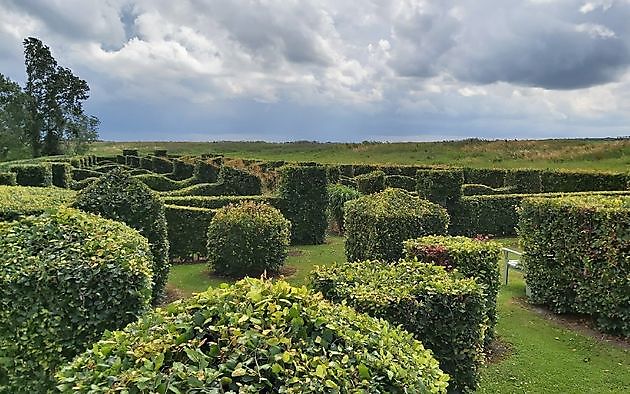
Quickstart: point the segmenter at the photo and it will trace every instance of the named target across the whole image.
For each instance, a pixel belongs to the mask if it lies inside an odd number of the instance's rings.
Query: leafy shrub
[[[268,205],[247,201],[235,205],[231,205],[217,210],[209,225],[207,242],[208,262],[216,273],[233,277],[258,276],[265,272],[272,274],[278,273],[282,267],[287,256],[290,237],[290,222],[276,209]]]
[[[371,194],[376,193],[382,191],[385,187],[385,173],[382,171],[375,171],[365,174],[359,175],[354,178],[357,185],[358,191],[364,194]]]
[[[470,184],[479,184],[494,188],[500,188],[504,186],[507,169],[491,168],[473,168],[467,167],[463,169],[465,183]]]
[[[219,183],[202,183],[193,185],[176,190],[171,191],[162,193],[161,194],[165,196],[174,196],[172,197],[181,196],[221,196],[229,194],[229,193],[224,184],[221,182]]]
[[[542,170],[534,169],[509,169],[506,174],[505,181],[505,186],[512,187],[515,193],[542,193],[542,177],[541,179]]]
[[[525,199],[520,210],[519,234],[524,248],[525,280],[531,291],[531,302],[548,305],[553,311],[590,314],[595,318],[597,325],[602,331],[630,336],[630,240],[630,196],[607,197],[597,196]]]
[[[340,176],[338,183],[351,188],[356,189],[357,189],[357,184],[355,179],[353,178],[348,177],[344,176]]]
[[[556,170],[546,170],[541,173],[542,190],[545,192],[569,192],[592,191],[607,191],[624,190],[626,182],[626,174],[622,173],[610,173],[595,171],[578,171]]]
[[[330,222],[332,223],[333,227],[337,229],[339,233],[343,233],[344,229],[344,205],[346,202],[360,197],[361,193],[354,189],[338,184],[331,184],[327,186],[328,202],[327,214]]]
[[[423,263],[401,261],[395,264],[373,261],[317,266],[310,276],[310,284],[314,290],[321,291],[325,298],[335,302],[342,303],[375,317],[384,319],[409,331],[429,349],[433,351],[443,370],[450,375],[449,392],[468,392],[476,390],[479,378],[479,368],[483,359],[483,338],[485,330],[485,301],[483,288],[472,279],[462,279],[446,272],[444,268]]]
[[[448,270],[456,269],[463,275],[474,279],[483,286],[486,297],[486,303],[488,326],[484,340],[487,347],[493,338],[497,317],[496,303],[500,285],[499,264],[501,245],[491,241],[484,241],[463,237],[435,236],[429,236],[420,238],[404,241],[405,258],[409,260],[416,259],[423,262],[443,266]]]
[[[398,188],[409,191],[416,191],[416,179],[417,178],[403,175],[387,175],[384,180],[385,182],[385,187],[394,188]]]
[[[126,159],[124,155],[118,155],[117,154],[116,159],[117,164],[125,165],[126,163]],[[76,166],[73,164],[74,167],[78,168],[80,167]]]
[[[417,181],[417,193],[422,197],[446,207],[449,207],[458,201],[461,197],[461,188],[464,182],[463,169],[434,169],[428,170],[422,169],[417,171],[416,177]]]
[[[247,196],[252,195],[260,195],[262,192],[262,184],[260,178],[253,174],[247,171],[226,166],[222,166],[219,172],[218,182],[223,184],[226,195],[243,195]]]
[[[122,155],[125,156],[139,156],[138,151],[137,149],[123,149]]]
[[[123,222],[138,231],[149,240],[153,261],[152,269],[154,282],[152,298],[152,303],[156,304],[162,298],[170,267],[168,252],[169,246],[164,209],[164,205],[157,195],[145,185],[122,170],[113,170],[88,186],[79,193],[75,202],[75,206],[82,210],[100,215],[107,218]]]
[[[121,168],[121,166],[117,164],[105,164],[103,165],[102,165],[92,168],[93,171],[96,171],[102,173],[106,173],[118,168]]]
[[[95,181],[99,179],[100,178],[94,177],[90,177],[80,181],[72,181],[70,187],[73,190],[77,191],[81,190],[85,188]]]
[[[165,214],[168,228],[169,250],[170,258],[188,259],[195,256],[201,257],[206,255],[207,249],[207,232],[211,221],[215,214],[215,210],[205,208],[170,205],[165,205]]]
[[[374,165],[362,164],[355,164],[352,166],[353,170],[353,175],[356,179],[357,176],[365,174],[378,170],[378,166]]]
[[[152,158],[151,156],[152,164],[152,170],[157,173],[160,174],[167,174],[172,172],[173,170],[173,164],[170,160],[160,157],[153,156]]]
[[[168,151],[164,149],[155,149],[154,152],[154,156],[159,157],[167,157],[167,153]]]
[[[117,329],[136,319],[148,307],[151,291],[150,253],[147,241],[136,232],[122,224],[70,209],[62,209],[37,217],[29,217],[16,222],[0,223],[0,326],[0,392],[49,392],[54,388],[53,373],[58,366],[84,350],[106,330]]]
[[[0,172],[0,185],[4,185],[13,186],[17,185],[16,176],[16,174],[11,172],[3,173],[5,172]]]
[[[330,185],[331,184],[337,183],[341,174],[340,169],[338,165],[327,165],[325,166],[327,181]]]
[[[217,181],[218,177],[219,169],[213,162],[204,160],[195,160],[193,175],[198,182],[205,183],[213,183]]]
[[[284,205],[281,209],[286,218],[290,220],[292,227],[291,238],[293,243],[300,244],[320,244],[324,242],[327,225],[326,209],[328,205],[326,173],[324,167],[316,166],[301,167],[297,166],[284,166],[279,169],[280,177],[278,189],[278,195],[283,201]]]
[[[347,202],[344,207],[345,211],[345,224],[346,234],[345,251],[348,261],[367,260],[369,259],[395,261],[401,258],[403,254],[403,241],[425,235],[438,234],[445,234],[449,221],[449,217],[445,209],[436,204],[420,198],[400,189],[387,189],[383,192],[363,197]]]
[[[77,181],[81,181],[88,178],[99,177],[103,174],[100,172],[88,169],[75,168],[72,172],[72,176],[73,180]]]
[[[51,164],[52,178],[52,184],[59,187],[64,188],[69,188],[73,180],[72,175],[72,167],[69,163],[61,162],[55,162]]]
[[[463,184],[462,187],[462,195],[466,196],[473,195],[491,195],[510,194],[514,193],[514,188],[510,187],[493,188],[482,184]]]
[[[66,189],[14,186],[0,186],[0,221],[8,221],[15,220],[24,216],[39,214],[45,211],[57,208],[71,204],[76,196],[75,192]]]
[[[165,204],[171,205],[216,209],[224,207],[230,204],[237,204],[244,201],[251,201],[261,203],[266,203],[276,208],[281,209],[282,204],[279,197],[264,195],[256,195],[254,196],[173,196],[166,196],[162,198]]]
[[[153,161],[151,157],[149,156],[145,156],[147,157],[140,157],[140,168],[145,169],[151,171],[153,170]]]
[[[81,390],[100,392],[123,389],[132,392],[158,391],[166,387],[175,392],[196,392],[202,390],[220,393],[290,393],[359,392],[400,394],[405,393],[444,393],[448,377],[440,371],[437,362],[427,350],[409,334],[383,321],[358,313],[347,307],[332,305],[304,288],[295,288],[284,282],[271,283],[247,278],[232,286],[212,289],[149,314],[121,331],[106,334],[103,340],[65,367],[57,376],[62,391]]]
[[[126,165],[133,168],[140,168],[140,157],[136,156],[125,156],[126,160]]]
[[[171,175],[170,173],[170,178],[174,180],[182,180],[187,179],[193,177],[194,169],[195,168],[194,164],[181,160],[175,159],[173,161],[173,171]]]
[[[340,176],[343,176],[351,178],[354,177],[353,166],[349,164],[339,164],[338,167],[340,172]]]
[[[18,185],[23,186],[48,187],[52,185],[52,170],[50,164],[26,164],[24,165],[14,166],[10,168],[10,172],[16,173],[16,181]]]
[[[185,181],[175,181],[168,178],[163,175],[157,174],[142,174],[142,175],[133,176],[142,182],[146,185],[151,189],[157,191],[169,191],[178,190],[190,186],[190,183]]]

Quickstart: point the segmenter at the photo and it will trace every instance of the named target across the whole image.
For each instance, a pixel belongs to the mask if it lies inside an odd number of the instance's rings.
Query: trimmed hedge
[[[159,157],[167,157],[167,152],[169,152],[165,149],[155,149],[154,152],[154,156]]]
[[[9,221],[18,219],[24,216],[39,214],[45,211],[69,205],[73,202],[76,195],[75,191],[50,187],[48,188],[15,186],[0,186],[0,221]]]
[[[599,330],[630,337],[630,196],[607,197],[597,196],[574,197],[525,199],[520,210],[519,234],[524,248],[525,278],[531,292],[530,300],[535,303],[545,304],[558,313],[581,313],[593,315]]]
[[[202,183],[193,185],[176,190],[161,193],[162,196],[174,196],[172,197],[181,196],[222,196],[230,194],[223,183],[219,182],[220,183]]]
[[[327,181],[329,184],[333,184],[338,182],[341,175],[340,169],[338,165],[332,165],[328,164],[330,165],[325,165]]]
[[[126,159],[124,155],[118,155],[117,154],[116,159],[117,164],[125,165],[126,163]],[[79,168],[76,166],[75,166],[75,167]]]
[[[207,230],[216,211],[211,209],[171,205],[165,205],[165,215],[168,228],[169,250],[170,259],[177,258],[185,260],[196,257],[202,257],[206,256],[207,248]]]
[[[194,178],[198,181],[202,183],[212,183],[216,182],[218,178],[219,168],[212,161],[200,160],[196,160],[194,164],[193,174]]]
[[[420,238],[404,241],[405,258],[410,260],[417,259],[423,262],[443,266],[449,271],[456,269],[466,277],[474,278],[477,282],[485,287],[486,303],[488,326],[484,340],[486,348],[494,337],[494,332],[497,319],[497,298],[500,285],[499,263],[501,251],[501,246],[498,242],[480,240],[463,237],[435,236],[429,236]]]
[[[90,177],[80,181],[72,181],[70,188],[73,190],[78,191],[83,189],[91,184],[95,181],[99,179],[100,178],[94,177]]]
[[[136,156],[125,156],[126,158],[126,165],[133,168],[140,168],[140,157]]]
[[[506,174],[505,181],[505,186],[513,188],[514,193],[540,193],[543,191],[542,186],[542,170],[534,169],[509,169]]]
[[[505,184],[505,178],[507,173],[507,169],[493,168],[475,168],[465,167],[463,170],[465,183],[470,184],[478,184],[485,185],[492,188],[502,188]]]
[[[354,179],[356,183],[358,191],[364,194],[371,194],[379,192],[385,189],[385,173],[382,171],[374,171],[372,172],[356,176]]]
[[[625,190],[626,186],[627,175],[623,173],[611,173],[592,171],[545,170],[541,174],[542,190],[545,192],[569,192],[592,191],[606,191]]]
[[[442,369],[450,375],[449,392],[457,393],[475,391],[479,380],[479,369],[483,360],[483,342],[486,314],[483,288],[472,279],[459,278],[440,267],[422,263],[401,261],[395,264],[376,261],[365,261],[316,267],[310,276],[310,285],[314,290],[319,291],[329,300],[346,305],[375,317],[384,319],[409,331],[428,348],[432,350]]]
[[[387,175],[384,180],[386,188],[398,188],[409,191],[415,191],[417,182],[415,177],[413,177],[402,175]]]
[[[182,180],[187,179],[193,177],[195,165],[182,160],[175,159],[171,162],[173,162],[173,171],[170,175],[170,178],[174,180]]]
[[[52,185],[63,188],[69,188],[73,180],[73,172],[72,167],[69,163],[61,162],[55,162],[51,164],[52,178]]]
[[[137,149],[123,149],[122,154],[124,156],[139,156],[138,151]]]
[[[28,164],[10,167],[10,172],[15,173],[17,185],[26,186],[45,187],[52,186],[52,169],[50,164]]]
[[[0,185],[14,186],[17,185],[16,176],[16,174],[11,172],[0,172]]]
[[[489,186],[482,184],[464,184],[461,189],[463,196],[474,195],[491,195],[510,194],[514,193],[514,188],[510,187],[493,188]]]
[[[403,241],[421,236],[435,234],[445,234],[449,223],[449,216],[445,209],[438,205],[413,195],[401,189],[387,189],[383,192],[363,197],[347,202],[344,207],[345,211],[345,228],[346,232],[345,251],[348,261],[367,260],[373,259],[377,260],[396,261],[403,256]]]
[[[326,172],[322,166],[309,166],[305,167],[295,166],[284,166],[279,169],[280,179],[278,189],[278,196],[284,201],[281,210],[286,218],[292,223],[291,239],[294,244],[320,244],[324,242],[327,225],[326,209],[328,204]]]
[[[225,191],[223,194],[230,195],[243,195],[247,196],[252,195],[260,195],[262,192],[262,186],[261,179],[257,176],[247,171],[227,166],[222,166],[219,172],[218,179],[218,183],[222,183]]]
[[[261,393],[393,393],[444,393],[448,378],[439,368],[437,362],[427,350],[409,334],[384,321],[360,314],[345,306],[332,305],[304,288],[295,288],[282,281],[274,283],[251,279],[246,279],[228,287],[215,288],[151,313],[119,332],[108,333],[92,348],[64,368],[57,376],[61,391],[75,390],[100,392],[125,390],[130,392],[159,391],[168,387],[172,392]]]
[[[140,157],[140,168],[151,171],[153,171],[153,161],[151,157],[147,156],[146,157],[142,156],[144,157]]]
[[[157,195],[141,182],[122,170],[113,170],[88,186],[79,193],[74,205],[80,209],[88,212],[95,213],[110,219],[121,221],[138,231],[149,240],[153,257],[152,269],[154,282],[152,300],[154,305],[160,301],[163,295],[170,267],[168,255],[169,244],[163,203]]]
[[[357,187],[356,179],[348,177],[344,176],[340,176],[338,183],[351,188],[356,189]]]
[[[416,188],[418,195],[431,201],[446,207],[449,207],[458,201],[461,197],[461,189],[464,182],[463,169],[419,169],[416,174],[417,183]]]
[[[272,275],[279,273],[288,254],[288,248],[290,240],[290,229],[291,223],[275,208],[263,203],[257,203],[250,201],[244,201],[237,205],[231,205],[217,210],[209,225],[207,232],[207,253],[208,263],[215,273],[232,277],[259,276],[265,272]]]
[[[340,184],[331,184],[327,186],[328,204],[327,212],[329,223],[330,221],[332,227],[340,233],[344,233],[344,204],[348,201],[361,197],[361,193],[356,190]]]
[[[172,205],[204,208],[211,209],[216,209],[224,207],[230,204],[237,204],[243,201],[250,201],[269,204],[278,209],[283,205],[279,197],[263,195],[257,195],[253,196],[173,196],[175,197],[167,196],[162,198],[165,204]]]
[[[153,156],[152,158],[151,156],[152,164],[152,171],[159,174],[167,174],[173,172],[173,164],[170,160],[160,157]]]
[[[179,190],[184,188],[190,186],[190,183],[186,181],[177,181],[170,179],[163,175],[157,174],[144,174],[133,176],[142,182],[146,185],[153,190],[158,191],[168,191]]]
[[[72,179],[75,181],[81,181],[88,178],[99,177],[104,174],[100,172],[88,169],[75,168],[72,172]]]
[[[29,217],[16,222],[0,223],[0,361],[0,392],[22,393],[54,391],[53,375],[57,367],[85,349],[100,337],[105,330],[118,329],[133,321],[148,309],[151,292],[151,258],[147,241],[136,232],[122,224],[70,209],[62,209],[37,217]]]

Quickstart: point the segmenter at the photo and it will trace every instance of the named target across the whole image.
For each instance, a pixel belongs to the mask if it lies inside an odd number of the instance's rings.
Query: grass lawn
[[[562,324],[552,321],[523,304],[522,300],[525,295],[525,290],[522,273],[511,270],[509,285],[501,288],[498,301],[499,321],[497,328],[501,341],[507,344],[509,351],[498,361],[483,368],[480,393],[621,393],[630,392],[630,350],[566,328]],[[293,274],[285,279],[295,285],[303,285],[312,266],[319,264],[327,264],[337,261],[344,261],[343,238],[329,236],[326,244],[314,246],[292,246],[286,265]],[[177,288],[183,297],[203,290],[229,280],[211,277],[205,264],[173,265],[169,279],[169,286]],[[518,248],[516,238],[505,238],[501,243],[512,248]]]

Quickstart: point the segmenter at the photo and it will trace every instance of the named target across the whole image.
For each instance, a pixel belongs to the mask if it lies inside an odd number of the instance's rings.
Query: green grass
[[[267,160],[314,161],[325,163],[378,163],[401,164],[432,164],[480,167],[496,167],[511,168],[520,167],[543,168],[589,169],[617,171],[626,171],[630,166],[630,139],[591,139],[484,141],[475,139],[462,141],[406,143],[323,143],[305,142],[283,143],[251,142],[100,142],[92,145],[90,153],[98,155],[119,155],[123,149],[138,149],[142,155],[157,149],[167,149],[170,154],[195,155],[206,153],[223,154],[230,157]]]
[[[626,349],[576,332],[548,319],[523,305],[521,300],[526,294],[521,272],[511,270],[509,286],[502,286],[498,300],[499,320],[497,330],[500,340],[508,344],[510,350],[506,356],[498,362],[486,365],[482,372],[482,382],[479,393],[615,393],[630,392],[630,352]],[[285,279],[296,285],[304,284],[309,272],[315,264],[329,264],[335,261],[345,261],[342,237],[329,237],[326,244],[314,246],[293,246],[286,265],[295,268],[295,273]],[[205,264],[173,266],[168,285],[179,288],[184,296],[205,290],[227,280],[211,277]],[[506,247],[518,249],[518,240],[513,237],[499,240]],[[504,261],[501,270],[503,276]]]

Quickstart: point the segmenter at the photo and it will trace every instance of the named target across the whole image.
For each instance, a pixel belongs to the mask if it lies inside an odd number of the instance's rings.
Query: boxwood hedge
[[[409,191],[416,191],[416,179],[417,178],[403,175],[386,175],[385,178],[385,187],[398,188],[403,189]]]
[[[212,183],[216,182],[218,178],[219,168],[212,161],[202,160],[196,160],[194,166],[193,176],[201,183]]]
[[[505,181],[505,185],[514,189],[514,193],[540,193],[543,191],[542,186],[542,170],[536,169],[509,169],[506,174]]]
[[[112,391],[144,392],[164,392],[168,389],[174,392],[259,393],[265,392],[284,393],[364,392],[369,393],[444,393],[448,377],[440,371],[437,362],[427,350],[409,334],[385,322],[356,312],[345,306],[332,305],[303,288],[292,287],[284,282],[271,283],[248,278],[229,287],[215,288],[151,313],[120,331],[105,334],[104,338],[58,373],[57,378],[62,391],[76,390],[96,393]]]
[[[0,392],[21,393],[48,392],[54,388],[53,374],[58,366],[84,350],[105,331],[120,328],[133,321],[148,308],[151,294],[151,258],[147,240],[125,225],[67,208],[36,217],[30,216],[19,221],[0,223],[0,355]]]
[[[247,196],[252,195],[260,195],[262,192],[262,183],[260,178],[254,174],[248,171],[227,166],[222,166],[219,172],[218,179],[218,183],[222,183],[224,188],[224,194],[229,195],[243,195]]]
[[[63,188],[70,188],[73,178],[73,172],[72,167],[69,163],[61,162],[51,162],[52,180],[52,185]]]
[[[464,175],[465,183],[472,184],[481,184],[493,188],[499,188],[504,187],[507,170],[499,168],[474,168],[466,167],[463,169]]]
[[[354,178],[356,182],[358,191],[364,194],[371,194],[379,192],[385,189],[385,173],[382,171],[374,171],[368,173],[359,175]]]
[[[461,189],[464,182],[464,174],[462,169],[422,169],[417,171],[416,177],[417,183],[416,188],[418,195],[431,201],[439,204],[445,207],[449,207],[461,198]]]
[[[172,259],[177,258],[183,260],[188,260],[194,257],[205,257],[207,250],[207,230],[214,215],[217,210],[204,208],[172,205],[165,205],[165,215],[168,228],[169,250],[169,255]]]
[[[76,192],[70,190],[50,187],[46,188],[36,187],[10,186],[0,186],[0,221],[9,221],[17,219],[24,216],[39,214],[45,211],[65,206],[71,205],[76,196]]]
[[[445,209],[438,205],[420,198],[400,189],[387,189],[382,192],[362,197],[347,202],[344,207],[346,236],[345,251],[348,261],[352,261],[373,259],[393,261],[400,259],[403,255],[403,241],[425,235],[438,234],[445,234],[449,223],[449,217]]]
[[[52,185],[52,169],[49,163],[44,163],[42,164],[27,164],[14,166],[10,167],[10,172],[16,173],[16,181],[18,185],[23,186],[48,187]]]
[[[483,341],[486,324],[485,296],[482,287],[470,278],[459,278],[454,274],[449,273],[442,267],[411,261],[400,261],[395,264],[376,261],[364,261],[316,267],[310,276],[310,284],[314,290],[321,291],[325,298],[339,303],[343,303],[377,318],[382,318],[409,331],[428,348],[432,350],[442,369],[451,376],[449,391],[454,393],[475,391],[479,377],[479,368],[483,359]]]
[[[16,174],[11,172],[0,172],[0,185],[7,185],[12,186],[17,185],[16,176]]]

